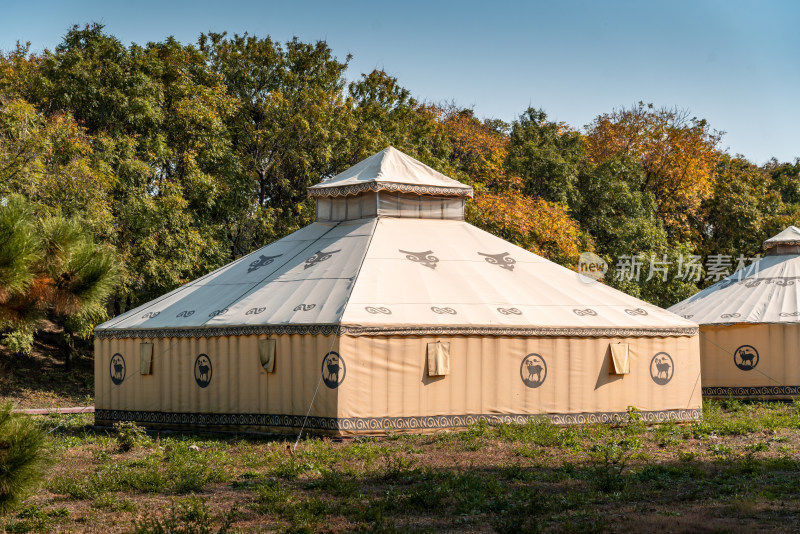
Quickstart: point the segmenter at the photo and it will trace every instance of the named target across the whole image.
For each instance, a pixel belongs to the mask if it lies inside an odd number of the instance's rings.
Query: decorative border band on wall
[[[628,412],[600,412],[573,414],[489,414],[410,417],[351,418],[309,417],[304,428],[332,431],[357,431],[418,430],[466,427],[484,421],[489,424],[511,423],[524,424],[533,419],[544,417],[556,424],[621,423],[628,419]],[[156,412],[100,409],[95,411],[95,421],[134,421],[145,425],[150,424],[206,427],[234,427],[239,426],[285,428],[301,428],[304,417],[299,415],[249,414],[203,414]],[[649,423],[696,420],[701,416],[701,409],[679,409],[672,410],[640,412],[643,420]]]
[[[800,395],[800,386],[764,386],[734,387],[727,386],[725,387],[703,387],[702,392],[703,396],[718,397],[741,396],[757,396],[761,397],[768,396],[777,396]]]
[[[252,325],[248,326],[181,328],[147,329],[110,329],[94,330],[97,339],[154,338],[190,338],[240,336],[266,334],[300,334],[323,335],[375,336],[504,336],[531,337],[677,337],[698,335],[698,327],[674,328],[543,328],[430,326],[408,327],[368,327],[337,325]]]
[[[249,326],[179,328],[147,329],[95,329],[95,337],[99,339],[153,338],[191,338],[214,337],[243,336],[264,334],[291,335],[295,334],[328,335],[338,335],[342,327],[335,325],[251,325]]]
[[[392,335],[413,336],[436,335],[499,336],[544,337],[677,337],[698,335],[699,327],[669,328],[582,328],[560,327],[492,327],[430,326],[408,327],[374,327],[342,326],[342,333],[353,336],[366,335],[371,336]]]
[[[470,187],[449,187],[427,186],[397,183],[387,182],[370,182],[366,183],[340,186],[321,187],[317,188],[313,187],[308,188],[308,197],[335,197],[351,195],[366,191],[371,191],[376,192],[383,191],[436,195],[442,195],[468,197],[473,197],[473,189]]]

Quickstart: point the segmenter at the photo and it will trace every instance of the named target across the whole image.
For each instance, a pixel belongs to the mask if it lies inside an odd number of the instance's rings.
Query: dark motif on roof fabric
[[[179,312],[176,316],[176,318],[183,318],[192,316],[195,312],[195,310],[186,310]]]
[[[434,312],[438,314],[445,314],[456,315],[457,313],[458,312],[454,309],[449,307],[440,307],[432,306],[431,309]]]
[[[376,192],[381,191],[436,195],[471,197],[473,196],[473,189],[460,187],[446,187],[419,185],[387,182],[369,182],[359,184],[313,188],[308,188],[308,195],[311,197],[335,197],[353,195],[361,192],[370,191]]]
[[[227,308],[223,308],[225,309],[215,310],[208,315],[209,319],[226,313],[230,310]]]
[[[762,283],[766,285],[772,284],[783,287],[795,285],[796,281],[800,279],[800,277],[767,277],[761,278],[756,277],[752,278],[745,278],[740,280],[734,279],[727,279],[718,283],[721,290],[735,284],[738,285],[742,285],[749,288],[759,287]]]
[[[625,313],[632,316],[647,316],[648,312],[645,310],[641,308],[637,308],[633,309],[625,309]]]
[[[250,309],[244,314],[247,315],[254,315],[259,314],[265,311],[267,307],[255,307]]]
[[[389,308],[385,307],[378,307],[369,306],[365,307],[365,309],[368,313],[375,314],[388,314],[386,315],[392,314],[391,310]]]
[[[437,257],[433,255],[433,251],[431,250],[426,251],[422,252],[413,252],[397,249],[402,253],[406,254],[406,258],[414,262],[420,263],[425,266],[434,269],[436,268],[436,263],[440,261]]]
[[[513,258],[506,252],[498,254],[490,254],[478,252],[478,254],[485,257],[485,261],[491,264],[497,265],[505,269],[513,271],[516,260]]]
[[[736,318],[740,318],[741,316],[741,314],[737,313],[727,313],[719,315],[721,316],[719,317],[723,319]]]
[[[296,306],[293,311],[309,311],[315,308],[317,304],[301,304],[297,306]]]
[[[283,255],[281,254],[274,256],[270,256],[260,255],[259,259],[254,261],[249,264],[248,273],[252,272],[260,268],[268,265],[273,263],[274,259]]]
[[[504,308],[500,307],[496,309],[498,310],[497,311],[504,315],[522,315],[522,311],[518,309],[513,307],[509,308]]]
[[[781,318],[782,317],[796,317],[800,316],[800,311],[795,311],[797,312],[782,312],[779,314]]]
[[[326,252],[318,251],[310,258],[306,260],[305,264],[304,269],[307,269],[327,260],[331,258],[333,254],[340,252],[341,250],[337,250]]]
[[[147,312],[144,314],[143,314],[141,318],[144,319],[154,318],[158,316],[160,313],[160,311],[155,311],[157,312]]]
[[[576,315],[581,316],[596,316],[598,315],[596,311],[592,309],[588,308],[584,309],[573,309],[573,311]]]

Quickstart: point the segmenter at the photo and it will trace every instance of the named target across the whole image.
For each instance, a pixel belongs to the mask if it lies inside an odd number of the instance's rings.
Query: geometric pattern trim
[[[382,190],[387,191],[421,194],[456,196],[464,196],[473,197],[473,188],[464,188],[414,185],[388,182],[370,182],[366,183],[342,186],[319,188],[308,188],[308,197],[335,197],[351,195],[366,191],[370,191],[377,192]]]
[[[725,386],[727,387],[703,387],[702,392],[703,396],[712,396],[716,397],[727,396],[775,396],[800,395],[800,386],[759,386],[737,387]]]
[[[626,421],[629,416],[627,412],[600,412],[573,414],[490,414],[407,417],[346,418],[308,417],[305,428],[332,431],[363,431],[437,429],[465,427],[483,421],[490,424],[512,423],[523,424],[533,419],[544,417],[557,424],[617,423]],[[228,427],[245,426],[287,428],[299,428],[303,426],[304,415],[176,413],[95,409],[95,422],[132,421],[143,424],[172,425],[206,427]],[[701,417],[701,409],[679,409],[672,410],[640,412],[643,421],[650,423],[697,420]]]
[[[765,250],[775,247],[779,245],[800,245],[800,240],[794,239],[782,239],[784,240],[769,241],[771,240],[764,241],[762,245]]]
[[[262,325],[186,328],[148,329],[111,329],[95,330],[95,337],[99,339],[156,338],[193,338],[239,336],[266,334],[293,334],[371,336],[384,336],[388,335],[403,336],[434,335],[550,337],[677,337],[698,335],[698,327],[672,328],[565,328],[493,327],[427,326],[405,327],[370,327],[339,325],[315,325]]]

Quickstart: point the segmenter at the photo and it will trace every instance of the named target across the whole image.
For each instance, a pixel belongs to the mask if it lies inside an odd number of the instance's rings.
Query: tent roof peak
[[[313,197],[332,197],[354,195],[366,191],[378,191],[382,190],[424,195],[470,197],[474,194],[472,188],[437,171],[393,147],[389,146],[381,151],[365,159],[333,177],[308,188],[309,195]]]
[[[768,251],[781,245],[796,246],[800,245],[800,228],[793,225],[791,225],[776,235],[768,239],[763,242],[763,248]]]

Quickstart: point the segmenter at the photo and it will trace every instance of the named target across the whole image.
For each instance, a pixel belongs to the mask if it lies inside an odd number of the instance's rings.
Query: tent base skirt
[[[490,414],[355,418],[309,417],[305,425],[305,433],[328,435],[359,435],[384,434],[388,432],[409,433],[422,433],[465,428],[483,422],[490,424],[525,424],[530,421],[545,418],[556,424],[625,423],[629,418],[628,412],[599,412],[595,413],[556,414]],[[184,413],[175,413],[117,410],[95,410],[95,422],[96,426],[109,426],[118,421],[133,421],[151,429],[180,429],[190,431],[228,431],[296,434],[303,425],[303,415]],[[700,409],[674,409],[668,410],[639,412],[644,422],[651,423],[699,420],[702,414]]]
[[[723,398],[735,397],[759,399],[790,400],[800,396],[800,386],[728,386],[714,387],[702,387],[703,398]]]

